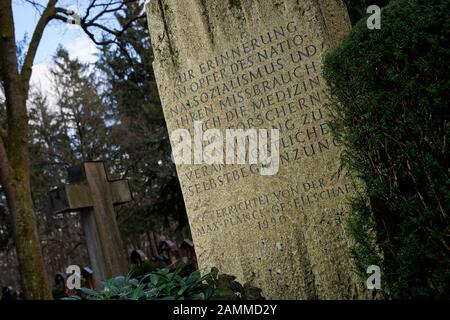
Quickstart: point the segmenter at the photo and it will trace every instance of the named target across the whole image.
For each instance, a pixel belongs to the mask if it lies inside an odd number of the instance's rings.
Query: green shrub
[[[156,271],[164,267],[164,264],[161,262],[149,261],[145,261],[142,265],[138,266],[134,266],[130,268],[129,272],[131,277],[135,278],[139,278],[151,272]]]
[[[450,180],[449,163],[450,113],[448,108],[450,80],[449,76],[450,46],[450,0],[393,0],[381,12],[381,30],[367,30],[365,19],[361,20],[341,46],[328,55],[325,62],[324,75],[330,87],[332,100],[331,109],[333,116],[331,123],[335,136],[341,140],[346,150],[342,158],[343,164],[366,185],[366,194],[354,199],[349,224],[349,230],[357,242],[352,252],[361,271],[366,278],[365,269],[370,264],[381,265],[383,291],[393,298],[450,298]]]
[[[65,297],[65,294],[63,290],[59,288],[54,288],[53,287],[52,292],[53,299],[58,300],[59,300]]]
[[[225,275],[218,275],[217,270],[201,277],[198,271],[186,274],[186,265],[181,265],[173,272],[166,268],[156,270],[147,274],[140,279],[134,278],[129,275],[125,277],[121,276],[109,279],[105,282],[105,287],[101,292],[86,288],[80,288],[81,294],[65,298],[65,300],[193,300],[226,299],[230,300],[243,299],[262,299],[260,294],[262,290],[246,285],[242,286],[236,282],[234,277]]]

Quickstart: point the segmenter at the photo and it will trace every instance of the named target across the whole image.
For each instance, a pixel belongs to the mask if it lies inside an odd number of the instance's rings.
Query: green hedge
[[[382,280],[383,292],[392,298],[450,298],[450,225],[449,210],[450,206],[449,141],[450,137],[448,104],[450,47],[450,0],[393,0],[381,12],[381,30],[368,30],[364,19],[358,22],[349,36],[342,45],[326,57],[324,75],[331,89],[333,119],[331,124],[335,135],[342,141],[346,150],[342,159],[349,171],[364,181],[367,187],[367,194],[354,199],[352,212],[349,221],[349,230],[357,242],[352,251],[361,272],[366,277],[365,270],[369,264],[379,264],[382,268]]]
[[[218,273],[220,272],[214,267],[211,272],[201,277],[199,271],[190,272],[190,266],[187,264],[180,264],[174,271],[164,268],[156,269],[146,274],[135,277],[131,274],[124,276],[119,276],[105,280],[104,290],[97,291],[87,288],[81,288],[78,294],[68,297],[63,298],[62,300],[262,300],[266,299],[261,294],[262,290],[247,283],[241,285],[234,276]]]

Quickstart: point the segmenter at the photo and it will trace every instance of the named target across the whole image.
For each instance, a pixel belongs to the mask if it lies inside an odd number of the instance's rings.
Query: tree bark
[[[40,247],[35,214],[32,201],[30,183],[30,169],[28,145],[28,117],[26,105],[29,77],[31,73],[26,72],[27,81],[24,81],[19,73],[18,67],[14,29],[14,24],[11,1],[2,0],[0,4],[0,63],[5,90],[7,113],[7,137],[0,139],[0,176],[1,182],[5,189],[9,208],[13,221],[15,242],[21,278],[21,285],[25,299],[51,299],[52,295],[48,284],[43,260]]]
[[[150,231],[149,233],[148,231],[146,232],[149,243],[150,249],[150,254],[149,258],[153,257],[158,255],[158,249],[157,247],[158,245],[155,239],[154,231]]]

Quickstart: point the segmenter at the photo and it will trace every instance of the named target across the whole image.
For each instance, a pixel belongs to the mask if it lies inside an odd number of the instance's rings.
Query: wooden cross
[[[109,181],[103,162],[84,162],[83,164],[68,168],[69,183],[50,192],[51,205],[55,213],[61,213],[77,211],[81,213],[81,222],[86,238],[89,256],[94,274],[96,289],[102,288],[102,280],[119,275],[127,275],[127,262],[116,218],[114,206],[132,201],[132,196],[127,179]]]

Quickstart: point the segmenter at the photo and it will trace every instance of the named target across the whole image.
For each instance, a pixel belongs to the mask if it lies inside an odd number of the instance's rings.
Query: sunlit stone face
[[[346,10],[339,1],[281,1],[184,1],[167,0],[151,2],[147,9],[155,58],[154,67],[169,133],[185,129],[193,138],[196,122],[201,122],[203,130],[216,129],[224,136],[227,129],[278,130],[278,167],[274,174],[261,175],[262,161],[251,162],[247,156],[244,163],[200,162],[178,163],[177,170],[183,193],[200,268],[204,271],[216,266],[221,272],[234,275],[242,282],[249,282],[261,288],[265,297],[278,299],[353,298],[364,297],[365,293],[353,272],[348,252],[349,240],[344,229],[344,220],[348,209],[346,200],[356,189],[340,169],[341,147],[333,137],[328,126],[327,89],[321,74],[324,54],[339,43],[350,29]],[[207,146],[209,142],[203,141],[201,147]]]

